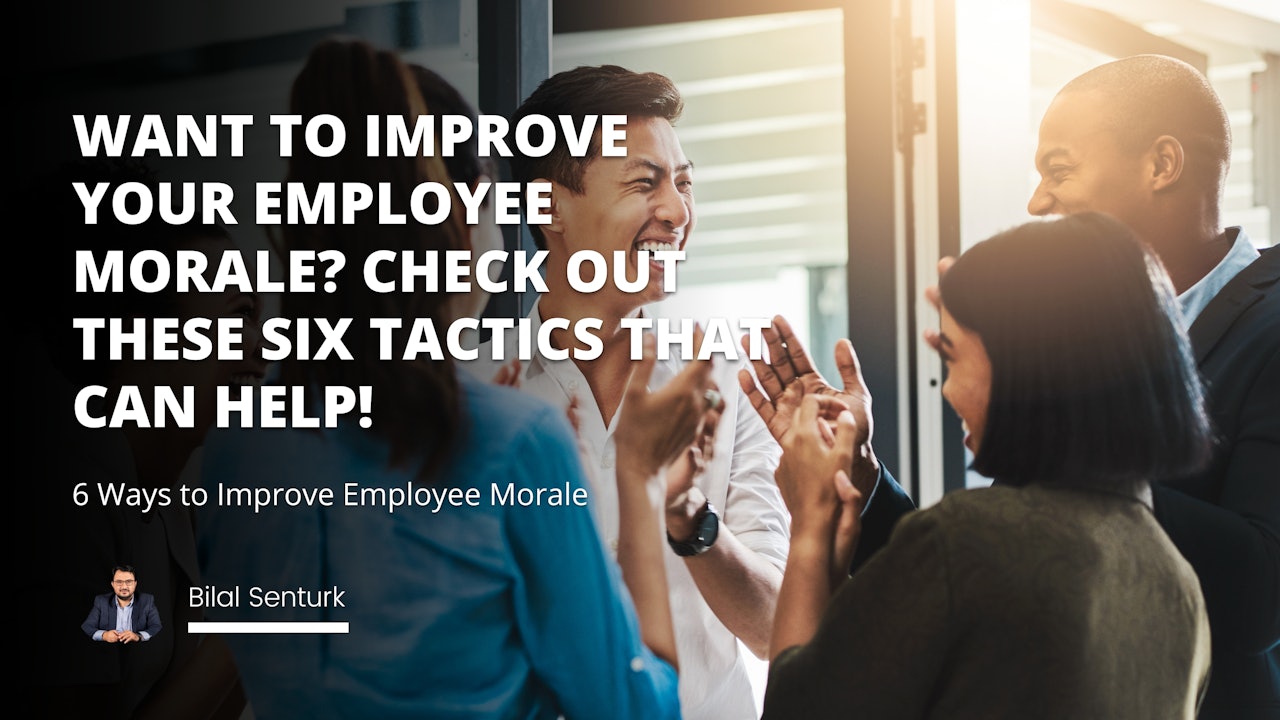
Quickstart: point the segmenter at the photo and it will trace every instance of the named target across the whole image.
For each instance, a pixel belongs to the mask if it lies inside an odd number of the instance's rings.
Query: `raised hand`
[[[839,402],[833,398],[808,394],[801,401],[793,419],[793,426],[781,443],[783,454],[774,476],[784,501],[792,515],[793,533],[819,527],[825,528],[821,534],[829,538],[838,518],[839,501],[834,480],[838,473],[850,473],[859,432],[854,417],[847,409],[837,413],[835,430],[829,440],[823,429],[823,416],[831,413]]]
[[[651,477],[676,461],[703,435],[708,422],[715,423],[724,404],[711,379],[712,366],[710,360],[694,360],[662,389],[652,392],[647,388],[657,359],[653,338],[645,337],[643,356],[634,369],[626,391],[615,435],[620,468],[633,469],[646,477]],[[701,348],[703,337],[700,329],[695,329],[695,347]],[[689,484],[693,475],[688,475]]]
[[[634,601],[644,643],[656,654],[676,666],[677,654],[664,566],[666,546],[661,540],[662,513],[668,489],[665,468],[689,450],[707,421],[708,410],[722,407],[711,379],[711,361],[698,359],[688,364],[676,377],[659,390],[651,391],[648,387],[657,358],[653,336],[645,336],[641,360],[634,365],[618,417],[616,433],[619,528],[617,556],[622,575]],[[700,328],[695,328],[695,347],[700,349],[704,338]]]
[[[702,474],[714,455],[716,430],[721,417],[724,404],[721,400],[717,405],[706,409],[701,427],[694,442],[670,467],[667,472],[666,511],[668,532],[675,538],[684,538],[691,536],[694,531],[693,521],[697,512],[708,498],[694,484],[695,479]]]
[[[835,357],[843,388],[837,390],[817,371],[808,353],[784,318],[777,316],[770,327],[762,331],[768,350],[768,360],[752,360],[759,386],[746,369],[739,372],[739,382],[754,408],[775,438],[783,447],[792,428],[803,398],[812,395],[833,399],[839,404],[824,403],[820,407],[822,418],[830,430],[838,413],[846,410],[852,413],[857,433],[855,450],[861,466],[849,475],[855,486],[864,496],[869,497],[875,486],[879,467],[870,446],[872,430],[871,396],[865,384],[855,350],[849,340],[843,339],[836,344]],[[743,338],[744,349],[748,338]]]
[[[704,472],[707,465],[713,459],[716,433],[723,408],[723,402],[718,406],[707,409],[701,427],[692,443],[668,469],[668,499],[673,500],[675,496],[690,489],[695,479]]]

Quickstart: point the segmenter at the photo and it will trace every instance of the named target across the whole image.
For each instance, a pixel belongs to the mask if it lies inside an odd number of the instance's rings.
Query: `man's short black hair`
[[[1103,214],[1083,213],[1052,221],[1028,223],[990,238],[964,253],[939,283],[943,305],[958,323],[980,336],[991,362],[991,392],[985,428],[973,468],[1001,482],[1023,484],[1034,481],[1126,487],[1140,481],[1174,477],[1194,471],[1207,459],[1210,442],[1202,390],[1172,286],[1158,258],[1125,226]]]
[[[511,122],[513,128],[526,116],[539,115],[550,117],[558,126],[557,116],[571,116],[579,125],[587,115],[625,115],[629,118],[663,118],[675,124],[683,110],[683,101],[675,85],[669,78],[657,73],[637,73],[615,65],[581,67],[559,73],[542,82],[515,112]],[[583,178],[586,169],[600,151],[598,131],[592,141],[590,151],[583,157],[573,157],[562,137],[558,138],[551,152],[542,157],[524,157],[517,149],[510,161],[513,178],[520,183],[528,183],[539,178],[549,179],[580,195],[584,191]],[[529,227],[540,249],[546,249],[545,239],[536,225]],[[533,132],[532,143],[537,146],[542,140]]]
[[[1186,62],[1162,55],[1137,55],[1113,61],[1089,70],[1067,83],[1058,94],[1095,93],[1106,99],[1107,120],[1113,134],[1123,147],[1134,152],[1144,152],[1158,136],[1169,135],[1178,139],[1185,152],[1185,175],[1208,196],[1219,199],[1230,163],[1231,145],[1230,121],[1220,99],[1205,76]]]
[[[121,572],[126,572],[134,576],[135,580],[137,579],[137,573],[133,566],[128,564],[118,564],[113,566],[110,577],[113,581],[116,573]]]

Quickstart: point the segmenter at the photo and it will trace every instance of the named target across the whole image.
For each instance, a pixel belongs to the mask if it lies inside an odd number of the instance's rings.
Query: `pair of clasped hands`
[[[102,638],[105,642],[112,643],[118,642],[122,644],[126,644],[132,642],[141,642],[142,639],[140,635],[132,631],[122,631],[108,630],[103,633]]]

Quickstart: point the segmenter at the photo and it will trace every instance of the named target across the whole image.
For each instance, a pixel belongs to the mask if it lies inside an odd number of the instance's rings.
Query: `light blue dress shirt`
[[[1209,303],[1226,284],[1261,255],[1240,227],[1227,228],[1227,234],[1235,232],[1236,236],[1232,246],[1219,264],[1199,281],[1178,296],[1186,326],[1189,327]]]

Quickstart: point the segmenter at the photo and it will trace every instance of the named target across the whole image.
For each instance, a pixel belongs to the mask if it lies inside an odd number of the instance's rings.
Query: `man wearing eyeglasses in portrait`
[[[162,626],[153,596],[147,593],[136,593],[137,583],[135,569],[127,564],[113,567],[112,582],[112,592],[96,596],[92,610],[82,625],[83,631],[95,641],[127,644],[133,642],[145,642],[160,631]]]

